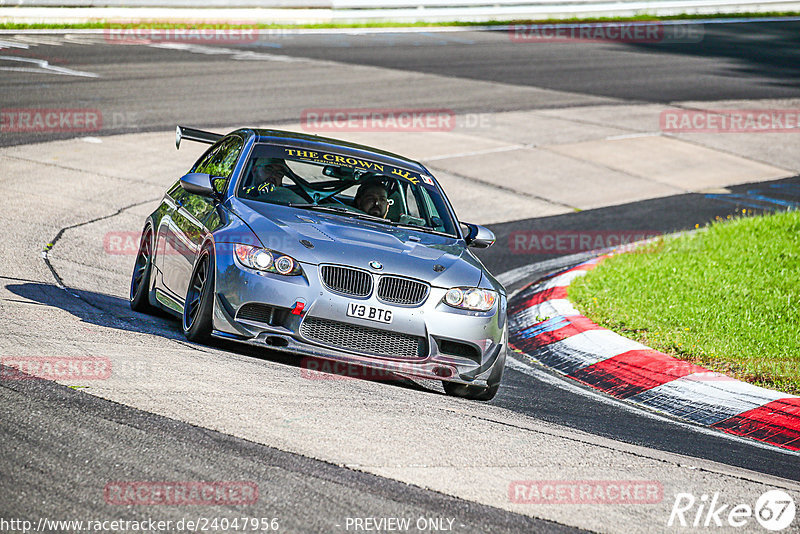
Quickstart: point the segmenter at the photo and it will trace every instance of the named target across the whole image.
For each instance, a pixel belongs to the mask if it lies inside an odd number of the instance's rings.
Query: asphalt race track
[[[499,395],[489,403],[459,401],[442,395],[439,385],[408,381],[306,380],[295,358],[231,344],[203,347],[183,341],[177,321],[131,313],[126,300],[132,256],[112,256],[97,242],[114,230],[136,230],[167,186],[195,159],[202,147],[170,148],[174,124],[223,129],[244,125],[295,124],[308,108],[445,108],[460,116],[568,112],[614,113],[678,102],[688,108],[707,102],[769,101],[773,107],[800,97],[800,22],[704,25],[702,42],[677,44],[571,43],[514,43],[505,32],[438,32],[300,35],[275,33],[252,43],[119,45],[100,35],[0,34],[0,110],[51,108],[100,110],[104,126],[91,132],[0,132],[0,190],[3,196],[0,283],[0,356],[107,356],[120,372],[102,383],[64,385],[40,380],[0,381],[0,518],[175,520],[190,517],[280,517],[282,532],[353,532],[349,517],[451,518],[456,532],[563,532],[576,528],[607,532],[664,532],[676,492],[720,493],[731,502],[753,502],[765,490],[778,487],[800,497],[800,455],[710,431],[635,408],[567,382],[545,369],[510,363]],[[447,193],[457,200],[470,194],[511,195],[519,202],[542,203],[542,211],[513,205],[507,217],[485,214],[499,242],[478,255],[495,274],[566,256],[567,252],[519,254],[509,244],[518,231],[681,231],[749,209],[756,212],[800,206],[800,175],[779,153],[798,153],[798,142],[785,133],[769,156],[746,156],[755,163],[787,170],[777,178],[745,181],[722,188],[688,189],[598,204],[558,203],[542,192],[511,190],[477,179],[447,159],[424,161],[463,189]],[[255,506],[175,507],[118,506],[103,501],[103,486],[115,480],[173,481],[178,480],[255,481],[261,495]],[[518,480],[608,480],[656,480],[665,487],[663,502],[644,506],[528,505],[509,502],[508,483]],[[721,154],[735,153],[727,140],[715,141]],[[507,285],[510,292],[531,280],[525,277]],[[47,265],[40,250],[52,242]],[[456,130],[450,153],[462,139]],[[758,531],[755,520],[743,530]]]

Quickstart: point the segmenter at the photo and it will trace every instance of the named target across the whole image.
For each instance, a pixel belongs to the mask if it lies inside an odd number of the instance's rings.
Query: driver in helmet
[[[288,168],[283,160],[274,158],[263,158],[256,162],[251,172],[253,176],[252,181],[253,185],[245,189],[244,193],[249,196],[259,196],[273,191],[278,187],[282,187],[283,177],[288,174]]]

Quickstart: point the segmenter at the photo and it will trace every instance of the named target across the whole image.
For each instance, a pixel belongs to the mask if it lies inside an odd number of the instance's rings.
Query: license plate
[[[347,316],[369,320],[387,324],[392,323],[392,312],[391,310],[363,304],[355,303],[348,303]]]

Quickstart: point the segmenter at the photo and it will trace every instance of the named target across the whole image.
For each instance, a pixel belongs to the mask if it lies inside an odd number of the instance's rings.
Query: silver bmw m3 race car
[[[468,248],[489,247],[495,240],[491,231],[475,224],[460,223],[438,182],[420,163],[380,150],[336,140],[277,130],[240,129],[224,135],[178,126],[176,146],[184,139],[212,145],[185,175],[168,189],[158,208],[146,218],[130,287],[131,309],[146,313],[161,309],[181,318],[184,333],[190,341],[205,342],[214,336],[315,358],[441,381],[448,395],[488,401],[494,397],[502,380],[507,348],[507,298],[505,290]]]

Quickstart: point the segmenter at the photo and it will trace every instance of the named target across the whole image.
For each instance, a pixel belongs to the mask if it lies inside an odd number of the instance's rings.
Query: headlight
[[[452,307],[478,311],[487,311],[492,308],[496,300],[497,295],[495,291],[476,288],[453,288],[448,290],[443,299],[444,303]]]
[[[239,263],[244,266],[256,270],[281,274],[281,275],[292,276],[301,274],[301,270],[298,262],[291,257],[272,250],[237,243],[234,247],[234,254]]]

